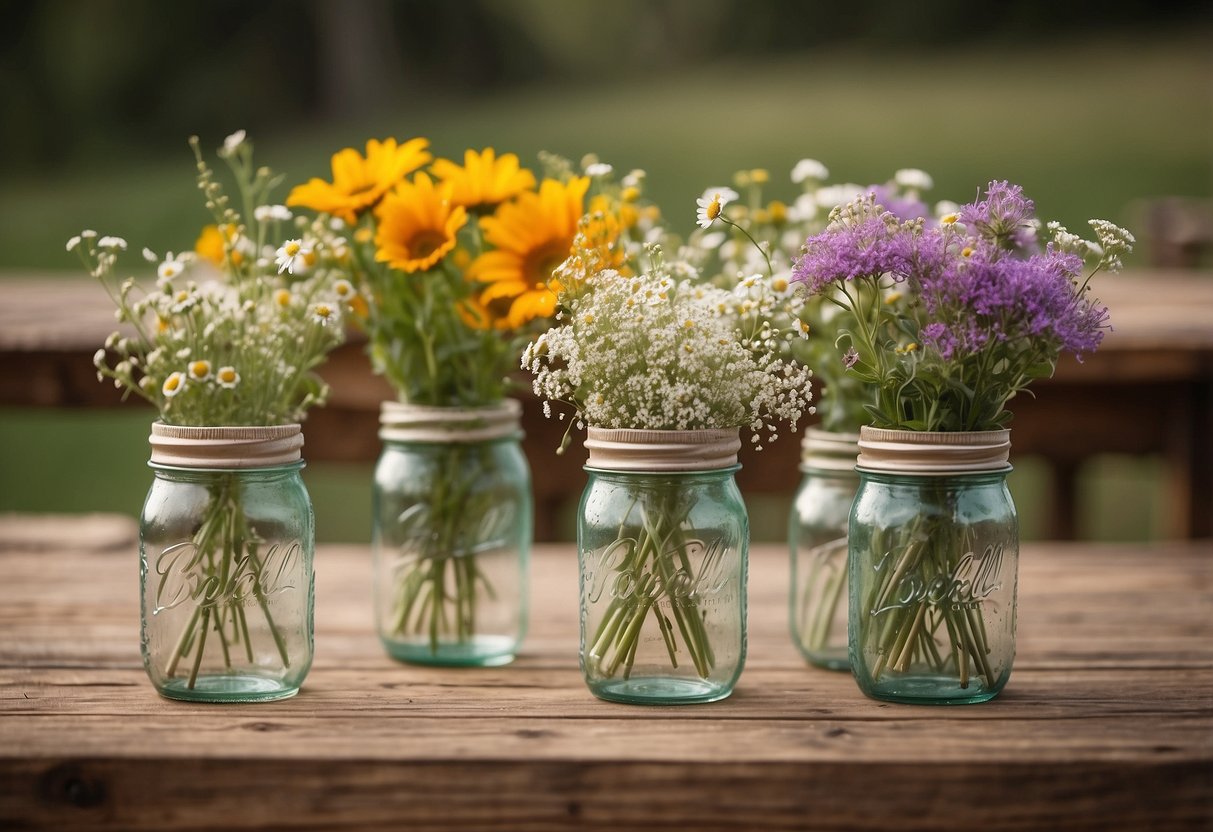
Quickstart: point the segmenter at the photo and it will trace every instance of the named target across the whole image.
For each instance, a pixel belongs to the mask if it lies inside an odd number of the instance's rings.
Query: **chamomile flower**
[[[277,306],[284,309],[290,306],[292,302],[292,295],[290,291],[284,288],[279,288],[274,291],[273,296],[273,300]]]
[[[354,295],[354,289],[352,284],[347,279],[339,279],[333,285],[333,291],[337,298],[346,301],[350,300]]]
[[[293,275],[304,272],[308,266],[307,258],[311,253],[311,248],[305,245],[301,239],[293,239],[285,242],[281,247],[276,250],[276,258],[275,265],[277,265],[279,274],[286,272]]]
[[[702,228],[707,229],[721,214],[726,205],[740,197],[732,188],[722,187],[720,188],[710,188],[704,192],[703,196],[697,200],[697,224]]]
[[[168,398],[171,398],[183,391],[186,385],[186,375],[178,371],[170,374],[163,383],[161,390],[163,395]]]
[[[212,369],[210,360],[200,359],[189,363],[188,368],[188,373],[191,380],[198,381],[204,381],[210,378]]]
[[[175,278],[181,275],[184,270],[184,264],[181,260],[173,259],[171,257],[160,263],[157,269],[158,281],[158,285],[164,285],[170,282]]]
[[[326,326],[337,321],[337,312],[333,305],[323,302],[318,302],[312,306],[311,312],[313,320],[321,326]]]
[[[233,389],[239,384],[241,377],[234,367],[228,366],[219,368],[215,377],[219,386],[228,389]]]
[[[149,248],[145,247],[142,250],[142,255],[145,261],[149,263],[157,263],[160,259],[156,253]]]

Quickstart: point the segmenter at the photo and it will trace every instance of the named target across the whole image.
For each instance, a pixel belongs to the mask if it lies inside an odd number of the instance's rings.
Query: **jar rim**
[[[271,468],[301,461],[304,441],[301,424],[249,426],[188,426],[167,424],[159,420],[152,423],[149,442],[151,446],[150,465],[184,469],[241,470]]]
[[[857,470],[918,475],[943,475],[1005,471],[1009,470],[1010,429],[988,431],[938,432],[899,430],[863,426],[860,431],[856,464]]]
[[[381,405],[379,438],[384,441],[438,443],[477,442],[505,438],[522,438],[521,423],[522,403],[508,398],[497,403],[483,407],[433,406],[384,400]]]
[[[588,452],[587,469],[621,472],[650,472],[654,473],[697,472],[727,469],[737,465],[737,456],[741,446],[739,427],[690,430],[662,430],[589,427],[584,445]]]

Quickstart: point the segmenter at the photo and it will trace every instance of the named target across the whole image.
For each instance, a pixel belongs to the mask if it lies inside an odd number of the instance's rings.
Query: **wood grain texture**
[[[533,567],[531,635],[517,663],[505,668],[467,670],[412,667],[388,660],[373,635],[369,607],[370,559],[364,546],[323,546],[317,556],[316,662],[300,696],[280,703],[230,706],[193,705],[157,698],[143,673],[138,653],[137,570],[133,526],[111,517],[24,524],[21,518],[0,518],[0,829],[147,829],[368,830],[777,829],[1189,830],[1213,827],[1213,545],[1207,542],[1154,546],[1028,545],[1021,558],[1019,655],[1009,686],[999,698],[985,705],[947,708],[890,705],[862,698],[848,675],[808,669],[789,641],[785,620],[788,559],[781,547],[758,546],[750,559],[750,651],[745,672],[733,697],[713,705],[667,708],[611,705],[592,698],[582,683],[576,660],[576,554],[571,546],[538,546]]]

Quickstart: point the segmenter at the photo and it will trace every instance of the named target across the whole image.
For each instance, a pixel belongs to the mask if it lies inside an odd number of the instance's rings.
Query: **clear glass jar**
[[[151,439],[153,480],[140,519],[141,643],[144,666],[157,691],[168,698],[210,702],[254,702],[287,698],[297,693],[311,666],[313,654],[313,577],[314,521],[310,500],[301,478],[301,426],[210,428],[168,426],[155,422]]]
[[[791,577],[789,599],[789,620],[793,641],[807,661],[814,666],[835,670],[849,670],[847,619],[848,602],[847,535],[849,517],[860,478],[854,469],[857,452],[858,435],[808,428],[802,444],[802,480],[795,497],[789,520],[789,542],[791,561]]]
[[[1015,652],[1018,527],[1015,508],[1006,484],[1009,431],[962,433],[921,433],[864,428],[861,432],[859,462],[860,484],[850,523],[850,654],[852,671],[863,693],[873,698],[897,702],[952,704],[982,702],[997,696],[1008,680]]]
[[[373,520],[374,594],[376,629],[387,652],[398,660],[421,664],[456,666],[494,666],[512,662],[526,633],[528,606],[528,567],[533,517],[529,466],[521,449],[520,406],[511,399],[496,407],[473,409],[427,407],[389,402],[383,404],[380,435],[385,444],[374,473]]]
[[[590,429],[587,440],[589,480],[581,498],[578,522],[578,547],[580,562],[580,665],[590,692],[604,700],[644,704],[678,704],[715,701],[729,696],[742,670],[746,651],[746,589],[749,528],[747,513],[734,479],[738,431],[650,431]]]

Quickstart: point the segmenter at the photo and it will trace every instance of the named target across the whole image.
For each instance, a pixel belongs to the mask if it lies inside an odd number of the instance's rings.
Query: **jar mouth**
[[[150,465],[186,469],[255,469],[272,468],[301,461],[304,440],[301,424],[261,426],[178,426],[156,421],[152,425],[149,441],[151,448]]]
[[[936,475],[1007,471],[1011,469],[1009,462],[1010,430],[958,432],[933,432],[883,429],[866,426],[860,429],[856,466],[860,471]]]
[[[480,408],[431,406],[391,401],[386,401],[381,404],[379,437],[384,441],[445,443],[460,442],[477,442],[505,438],[522,438],[520,424],[522,405],[515,399],[505,399],[496,404]]]
[[[613,429],[589,427],[584,444],[588,452],[587,469],[619,472],[690,473],[735,468],[740,447],[739,428],[684,430]]]

